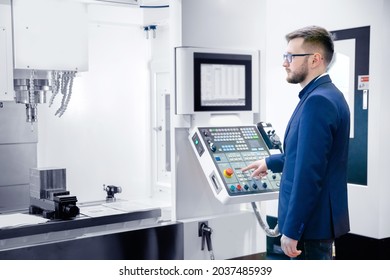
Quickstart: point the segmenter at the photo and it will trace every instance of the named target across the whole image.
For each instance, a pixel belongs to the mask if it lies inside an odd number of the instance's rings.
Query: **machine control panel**
[[[241,169],[255,161],[266,157],[270,154],[269,150],[256,126],[223,127],[196,127],[190,134],[189,139],[196,155],[211,187],[216,197],[224,204],[240,203],[273,199],[277,198],[280,181],[280,174],[269,171],[267,176],[262,178],[256,178],[250,177],[252,171],[242,172]]]

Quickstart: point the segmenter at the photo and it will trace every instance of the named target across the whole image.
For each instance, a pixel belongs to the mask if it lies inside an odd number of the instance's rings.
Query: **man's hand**
[[[288,256],[292,258],[294,258],[300,255],[302,252],[301,250],[297,250],[297,245],[298,241],[290,238],[284,235],[282,235],[281,240],[281,247],[284,253]]]
[[[264,158],[260,160],[256,161],[249,165],[241,169],[242,172],[246,172],[244,171],[255,169],[251,175],[253,177],[261,177],[259,178],[266,176],[267,174],[268,169]]]

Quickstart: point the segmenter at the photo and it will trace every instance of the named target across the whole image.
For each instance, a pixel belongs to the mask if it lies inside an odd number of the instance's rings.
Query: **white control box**
[[[87,9],[86,4],[76,1],[46,0],[13,0],[13,22],[14,44],[14,69],[50,70],[75,71],[88,71],[88,26]]]

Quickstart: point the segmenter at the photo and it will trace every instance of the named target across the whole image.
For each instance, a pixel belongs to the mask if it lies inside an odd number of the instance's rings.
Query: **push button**
[[[230,178],[233,176],[234,172],[232,168],[228,168],[224,170],[223,173],[225,177]]]

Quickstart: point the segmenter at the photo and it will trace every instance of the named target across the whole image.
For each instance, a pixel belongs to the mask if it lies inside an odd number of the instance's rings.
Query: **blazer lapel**
[[[308,88],[301,98],[294,111],[288,123],[285,133],[283,143],[283,150],[285,150],[285,141],[287,137],[292,122],[300,108],[303,104],[311,92],[320,85],[324,83],[331,82],[329,75],[324,75],[326,76],[321,77],[313,82]]]

